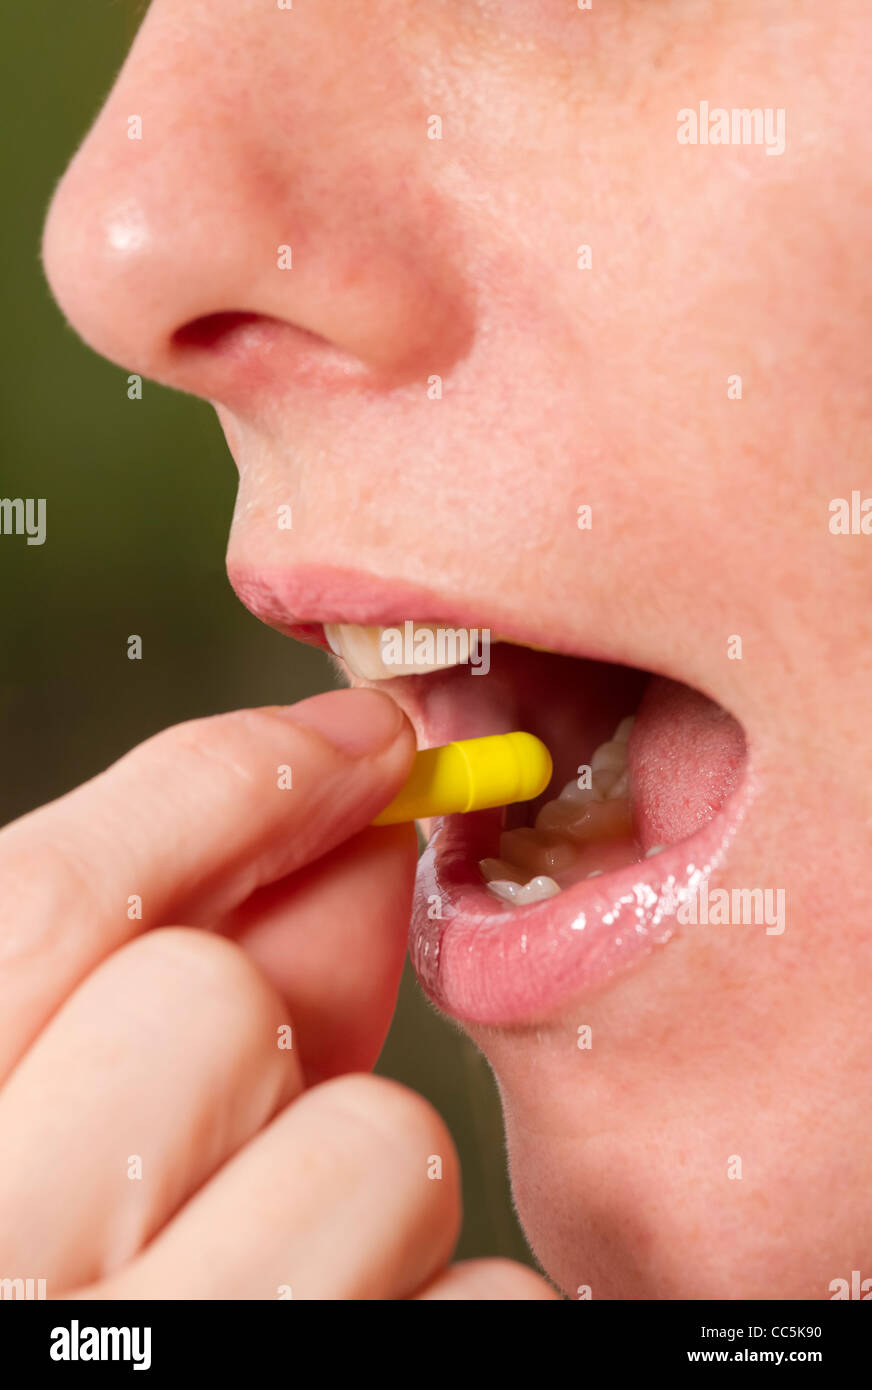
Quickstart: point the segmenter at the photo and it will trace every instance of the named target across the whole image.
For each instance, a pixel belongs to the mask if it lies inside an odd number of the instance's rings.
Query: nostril
[[[218,312],[201,317],[186,324],[172,335],[173,346],[180,349],[220,349],[231,337],[247,330],[260,320],[262,316],[252,312]]]
[[[373,368],[321,335],[283,319],[249,310],[216,312],[192,318],[170,333],[162,370],[149,373],[193,393],[240,410],[256,396],[262,400],[265,393],[283,394],[293,387],[307,386],[327,389],[372,386],[385,383]]]
[[[251,367],[258,363],[263,372],[270,362],[288,374],[301,377],[314,370],[338,370],[346,378],[352,369],[358,374],[366,374],[365,365],[317,333],[275,317],[250,311],[222,311],[198,317],[184,324],[172,333],[170,341],[178,366],[185,357],[190,360],[201,353],[213,360],[235,361]]]
[[[319,352],[338,352],[322,335],[272,316],[250,311],[223,311],[199,317],[186,323],[172,334],[171,347],[181,351],[208,351],[214,355],[235,356],[256,352],[263,354],[274,350],[278,342],[298,355]]]

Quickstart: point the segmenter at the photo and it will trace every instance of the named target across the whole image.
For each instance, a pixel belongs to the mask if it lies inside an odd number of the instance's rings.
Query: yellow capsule
[[[378,826],[496,807],[535,798],[545,789],[552,776],[552,761],[548,749],[538,738],[524,731],[452,742],[446,745],[417,752],[409,777],[397,796],[372,823]]]

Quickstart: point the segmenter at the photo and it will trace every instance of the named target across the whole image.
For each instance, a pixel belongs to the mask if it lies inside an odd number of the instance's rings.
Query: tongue
[[[661,678],[652,679],[641,703],[628,748],[635,830],[643,850],[676,842],[694,832],[718,810],[738,783],[747,748],[741,727],[726,711],[703,695],[686,686]]]

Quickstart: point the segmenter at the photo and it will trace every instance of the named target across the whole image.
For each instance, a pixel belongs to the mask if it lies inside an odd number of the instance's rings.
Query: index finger
[[[139,746],[95,779],[0,832],[0,1080],[6,1074],[62,1000],[109,953],[144,929],[171,924],[206,924],[231,910],[257,889],[288,875],[364,828],[401,787],[414,754],[414,734],[398,707],[388,696],[369,690],[342,690],[319,695],[293,706],[240,711],[174,726]]]

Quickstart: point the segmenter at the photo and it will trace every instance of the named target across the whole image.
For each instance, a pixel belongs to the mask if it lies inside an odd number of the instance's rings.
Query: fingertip
[[[296,725],[313,731],[346,756],[357,758],[380,753],[398,740],[405,731],[414,745],[414,735],[404,713],[393,699],[385,693],[367,688],[349,690],[334,690],[310,697],[292,706],[277,708],[275,712]]]

